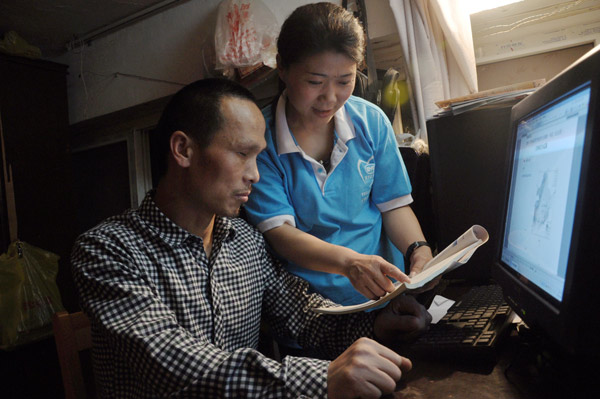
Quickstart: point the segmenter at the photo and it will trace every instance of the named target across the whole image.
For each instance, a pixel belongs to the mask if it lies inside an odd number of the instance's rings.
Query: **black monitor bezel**
[[[528,325],[541,329],[571,353],[578,350],[578,343],[573,341],[578,330],[577,326],[570,324],[583,315],[584,301],[580,286],[591,284],[584,280],[595,281],[599,280],[588,270],[578,270],[574,265],[588,261],[593,239],[584,236],[584,229],[590,227],[590,220],[598,220],[589,197],[598,198],[598,189],[592,183],[597,180],[598,172],[594,170],[593,158],[598,156],[598,138],[593,135],[600,125],[599,101],[600,77],[600,46],[597,46],[538,90],[514,106],[511,113],[510,137],[506,162],[506,186],[504,192],[503,210],[499,221],[500,233],[499,240],[503,240],[506,225],[505,221],[508,210],[508,199],[513,169],[517,130],[519,122],[548,108],[588,83],[591,90],[582,158],[582,166],[577,196],[572,236],[562,301],[557,300],[542,290],[502,261],[501,257],[503,244],[498,245],[492,275],[503,288],[504,295],[510,305]]]
[[[536,284],[525,277],[513,268],[503,262],[501,256],[504,245],[504,236],[506,229],[506,218],[510,205],[511,183],[514,178],[514,158],[516,154],[517,132],[519,125],[525,120],[531,119],[547,110],[567,98],[591,87],[592,81],[588,80],[581,85],[548,102],[542,107],[523,115],[515,116],[516,119],[511,120],[511,127],[513,130],[514,137],[511,141],[512,152],[509,159],[510,176],[507,187],[507,193],[505,201],[504,216],[501,227],[500,246],[500,261],[507,269],[511,273],[524,282],[542,298],[558,310],[562,301],[552,296]],[[576,251],[578,239],[579,229],[575,228],[577,221],[577,209],[581,209],[581,186],[579,184],[575,209],[576,209],[571,238],[571,244],[569,250],[569,258],[567,262],[567,273],[565,277],[564,290],[566,290],[569,276],[568,275],[569,270],[572,270],[571,264],[573,260],[573,255]],[[583,143],[582,166],[585,162],[585,156],[586,142]],[[585,139],[587,139],[587,126],[590,122],[589,107],[586,125],[586,132]],[[584,181],[586,169],[580,176],[579,182]],[[563,291],[562,298],[567,298],[566,292]]]

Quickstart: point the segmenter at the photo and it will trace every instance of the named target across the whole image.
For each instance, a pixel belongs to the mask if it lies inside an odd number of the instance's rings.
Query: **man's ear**
[[[183,132],[178,130],[174,132],[171,136],[169,141],[171,154],[178,165],[183,168],[189,167],[191,164],[191,160],[193,152],[193,141],[188,135]]]

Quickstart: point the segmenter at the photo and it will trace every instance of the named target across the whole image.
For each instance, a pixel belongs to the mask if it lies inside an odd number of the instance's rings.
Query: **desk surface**
[[[397,392],[384,398],[405,399],[522,399],[597,398],[600,377],[596,371],[598,364],[588,365],[589,376],[577,378],[579,382],[570,382],[563,373],[554,369],[548,364],[540,360],[540,354],[530,350],[524,346],[520,338],[514,332],[499,349],[499,358],[493,369],[463,366],[459,363],[417,359],[412,359],[414,369],[404,375]],[[562,367],[571,368],[583,368],[584,364],[563,364]]]
[[[590,360],[559,359],[551,358],[547,351],[551,346],[545,345],[535,338],[525,338],[514,329],[504,338],[497,350],[496,362],[485,365],[477,365],[467,359],[438,360],[419,358],[411,358],[413,369],[404,375],[394,395],[385,396],[385,399],[431,399],[533,399],[596,398],[600,389],[600,375],[597,361],[590,365]],[[457,299],[466,291],[467,287],[450,287],[442,288],[443,295],[452,299]],[[398,353],[403,354],[402,349],[397,348]]]
[[[403,398],[419,399],[430,398],[442,399],[446,398],[513,399],[530,396],[522,396],[518,388],[507,379],[504,371],[508,366],[509,356],[503,356],[491,371],[486,367],[469,367],[463,364],[454,364],[450,361],[413,359],[413,369],[403,377],[400,389],[393,397],[398,399]]]

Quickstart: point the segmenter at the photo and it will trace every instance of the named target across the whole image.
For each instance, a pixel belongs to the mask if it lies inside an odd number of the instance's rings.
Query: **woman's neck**
[[[335,123],[333,118],[326,124],[317,125],[313,124],[306,124],[303,120],[288,116],[291,114],[286,111],[286,116],[289,129],[293,134],[298,144],[306,154],[317,160],[329,160],[330,155],[333,148]]]

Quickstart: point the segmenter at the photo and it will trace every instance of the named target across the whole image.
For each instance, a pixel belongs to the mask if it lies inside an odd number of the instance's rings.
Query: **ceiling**
[[[99,35],[122,27],[172,6],[190,0],[0,0],[0,41],[5,32],[14,31],[29,44],[40,48],[43,58],[50,58],[64,54],[70,45],[92,40]],[[473,31],[476,35],[479,28],[488,26],[491,18],[513,19],[517,16],[547,8],[565,5],[570,8],[583,10],[591,4],[597,6],[600,0],[524,0],[519,3],[472,15]]]
[[[67,50],[69,43],[74,43],[76,39],[86,41],[92,39],[100,32],[113,30],[122,26],[161,11],[168,7],[186,0],[0,0],[0,38],[9,31],[14,31],[29,44],[40,48],[43,58],[49,58],[60,55]]]
[[[472,28],[474,36],[497,28],[496,30],[511,30],[516,27],[538,22],[543,21],[547,21],[589,12],[600,8],[600,0],[521,0],[515,3],[493,9],[487,10],[471,15]]]

